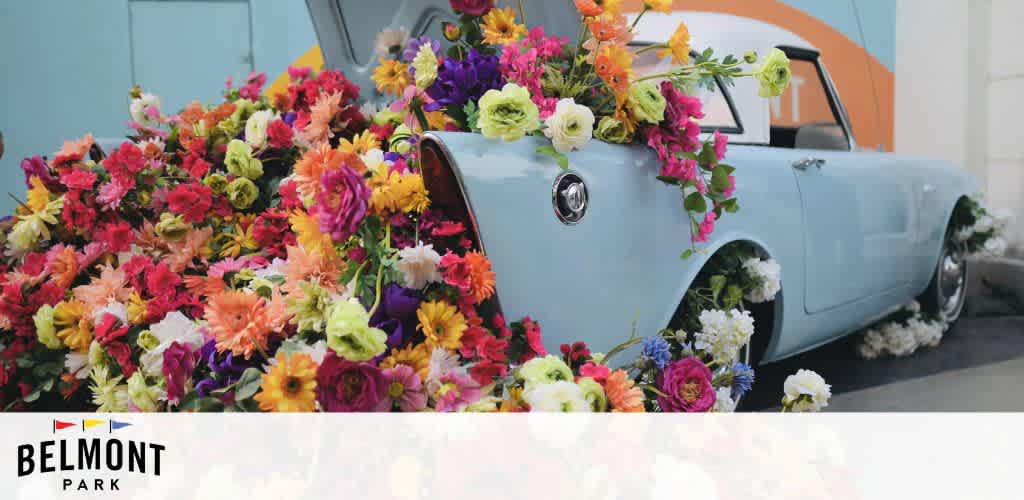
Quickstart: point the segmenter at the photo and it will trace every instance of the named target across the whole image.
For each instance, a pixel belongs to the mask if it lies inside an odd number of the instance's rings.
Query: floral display
[[[984,195],[979,193],[959,204],[954,211],[952,224],[954,229],[953,236],[957,242],[960,242],[968,253],[996,257],[1002,256],[1007,251],[1007,245],[1004,234],[1012,215],[1009,211],[992,211],[986,206]]]
[[[564,167],[592,140],[649,145],[663,163],[658,180],[679,189],[695,244],[706,240],[720,218],[736,209],[734,168],[724,163],[728,139],[718,132],[701,137],[701,102],[684,91],[720,78],[757,77],[764,96],[779,95],[788,83],[788,60],[778,51],[758,63],[756,54],[719,58],[709,49],[692,57],[688,29],[682,24],[666,43],[637,49],[626,45],[637,22],[627,25],[618,2],[574,1],[581,15],[581,34],[576,44],[519,23],[521,13],[488,0],[451,0],[461,22],[443,26],[443,41],[392,29],[382,31],[374,45],[379,61],[372,78],[377,89],[394,99],[386,108],[362,103],[361,90],[338,71],[289,68],[290,84],[285,92],[263,96],[264,75],[251,75],[240,89],[228,84],[223,101],[209,106],[196,102],[169,114],[157,96],[133,89],[129,106],[132,134],[114,150],[102,152],[91,135],[67,143],[53,155],[22,161],[27,191],[14,216],[4,220],[0,328],[0,405],[7,409],[126,411],[684,411],[731,411],[755,381],[747,355],[756,323],[747,305],[771,301],[780,289],[780,267],[747,244],[732,245],[716,254],[698,277],[670,327],[649,337],[633,335],[606,353],[593,352],[584,341],[560,346],[560,355],[547,352],[536,320],[505,318],[498,309],[492,265],[463,224],[432,205],[416,152],[419,134],[429,130],[460,130],[507,142],[535,135],[551,142],[538,150]],[[785,389],[792,409],[818,409],[827,401],[827,385],[802,375]],[[637,51],[661,50],[680,67],[659,75],[637,75],[630,66]],[[640,15],[669,11],[672,2],[649,1]]]
[[[922,347],[936,347],[950,326],[940,319],[929,318],[921,310],[920,304],[914,301],[864,332],[857,346],[858,355],[866,359],[873,359],[886,355],[899,357],[910,356]]]

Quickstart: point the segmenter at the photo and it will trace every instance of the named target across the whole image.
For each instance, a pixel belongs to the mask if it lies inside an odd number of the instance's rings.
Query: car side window
[[[789,88],[781,96],[770,99],[770,145],[774,147],[822,150],[850,150],[850,141],[840,116],[840,109],[837,103],[833,102],[828,91],[828,80],[815,59],[791,57],[792,76]]]
[[[719,130],[725,133],[742,133],[743,129],[729,95],[722,85],[720,81],[716,79],[713,91],[703,87],[690,92],[701,100],[704,119],[697,120],[703,131]],[[668,58],[659,58],[655,51],[645,51],[637,56],[633,68],[637,76],[658,73],[670,70],[673,66]]]

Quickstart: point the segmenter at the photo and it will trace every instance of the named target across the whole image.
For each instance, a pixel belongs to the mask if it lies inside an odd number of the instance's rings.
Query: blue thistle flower
[[[643,346],[641,356],[649,360],[661,371],[671,360],[671,354],[669,350],[670,346],[666,340],[660,337],[648,337],[643,340]]]
[[[735,401],[746,392],[750,390],[755,380],[755,374],[753,368],[744,363],[737,362],[732,366],[733,378],[733,382],[731,388],[731,396]]]

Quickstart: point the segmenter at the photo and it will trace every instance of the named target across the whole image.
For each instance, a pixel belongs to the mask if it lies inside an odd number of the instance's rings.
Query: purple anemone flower
[[[487,91],[493,89],[500,89],[505,83],[505,79],[501,73],[497,56],[481,54],[475,50],[470,50],[468,57],[462,60],[447,57],[438,69],[438,76],[434,83],[425,92],[441,106],[460,108],[470,101],[476,102]]]

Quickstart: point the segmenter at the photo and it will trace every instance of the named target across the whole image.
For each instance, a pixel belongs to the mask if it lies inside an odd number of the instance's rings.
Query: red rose
[[[378,403],[386,394],[387,388],[382,374],[379,369],[371,364],[363,362],[357,363],[338,357],[333,351],[329,351],[317,372],[317,384],[316,389],[317,399],[324,411],[331,412],[373,412]]]
[[[450,0],[451,6],[456,12],[476,17],[479,17],[484,15],[495,7],[495,0]]]

